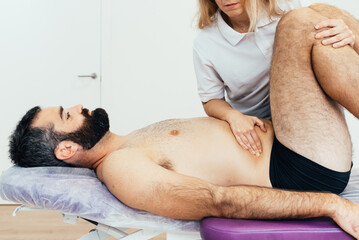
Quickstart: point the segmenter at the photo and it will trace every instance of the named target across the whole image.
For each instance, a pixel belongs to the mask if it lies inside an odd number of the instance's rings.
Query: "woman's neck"
[[[250,23],[250,21],[247,13],[244,13],[240,15],[235,17],[231,17],[231,18],[222,12],[221,13],[223,18],[228,25],[236,31],[242,33],[247,33],[249,29]]]

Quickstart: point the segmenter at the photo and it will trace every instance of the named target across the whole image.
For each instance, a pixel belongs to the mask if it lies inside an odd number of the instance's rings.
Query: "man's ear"
[[[54,153],[57,159],[62,160],[66,160],[70,158],[75,155],[75,154],[79,149],[79,145],[71,141],[63,141],[61,142],[60,142],[54,151]]]

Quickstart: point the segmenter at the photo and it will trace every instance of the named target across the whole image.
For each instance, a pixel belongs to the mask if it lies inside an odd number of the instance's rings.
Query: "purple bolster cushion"
[[[200,228],[200,232],[203,240],[243,240],[300,240],[332,240],[336,239],[340,240],[355,239],[343,231],[334,221],[329,218],[319,218],[303,220],[275,220],[270,221],[262,220],[245,220],[233,219],[211,218],[206,218],[201,221]],[[359,169],[353,169],[348,185],[344,191],[340,196],[354,202],[359,203]]]
[[[200,225],[200,233],[203,240],[308,240],[332,240],[336,239],[341,240],[352,240],[353,238],[338,227],[334,221],[329,218],[319,218],[303,220],[288,220],[284,221],[276,220],[278,221],[254,220],[226,219],[220,218],[211,218],[203,219]]]

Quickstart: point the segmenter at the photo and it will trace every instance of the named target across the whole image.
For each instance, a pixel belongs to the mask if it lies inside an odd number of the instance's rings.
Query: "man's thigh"
[[[311,63],[313,47],[322,47],[324,52],[326,47],[315,43],[315,24],[325,19],[314,11],[308,8],[294,11],[283,17],[278,26],[272,63],[270,89],[271,107],[274,130],[279,141],[285,146],[299,154],[325,167],[338,171],[349,171],[351,164],[351,143],[342,108],[324,93],[315,77]]]

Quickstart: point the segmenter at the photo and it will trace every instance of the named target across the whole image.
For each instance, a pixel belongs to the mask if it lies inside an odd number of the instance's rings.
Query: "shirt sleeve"
[[[198,93],[202,102],[207,102],[213,99],[220,99],[224,98],[224,84],[222,80],[217,72],[209,61],[202,57],[200,55],[197,50],[196,51],[194,47],[193,52],[193,57],[194,67],[197,79],[197,85]]]

